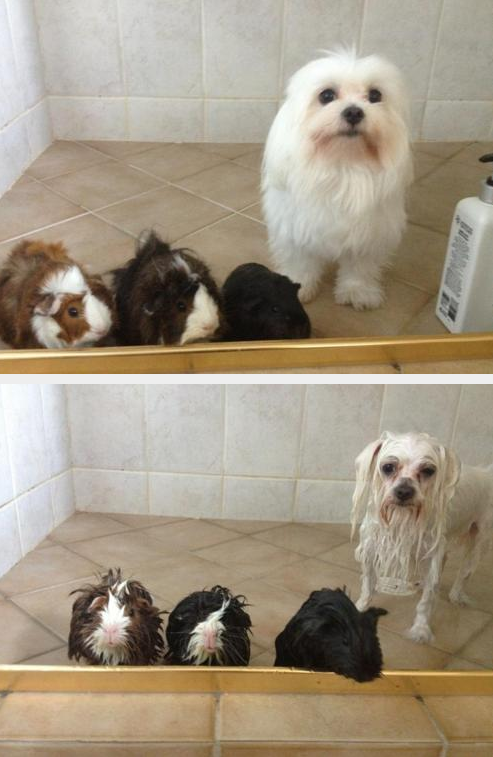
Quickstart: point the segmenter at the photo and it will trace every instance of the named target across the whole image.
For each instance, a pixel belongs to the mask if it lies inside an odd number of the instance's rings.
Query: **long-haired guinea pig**
[[[14,348],[79,348],[97,343],[109,333],[114,321],[114,307],[113,298],[99,276],[89,275],[69,257],[63,243],[47,244],[41,241],[25,240],[16,245],[0,271],[0,335],[5,342]]]
[[[229,275],[223,286],[222,292],[224,304],[224,312],[228,327],[226,338],[230,340],[256,340],[309,338],[311,331],[311,326],[309,318],[298,298],[300,284],[294,283],[287,277],[271,271],[265,266],[254,263],[248,263],[239,266]]]
[[[73,605],[68,647],[68,657],[78,660],[82,658],[94,665],[108,664],[113,665],[147,665],[160,661],[164,650],[163,623],[160,610],[153,604],[152,597],[139,581],[123,579],[119,568],[102,575],[99,585],[87,585],[70,593],[79,595]]]
[[[114,279],[119,326],[119,337],[121,342],[128,345],[149,344],[181,344],[213,338],[221,324],[220,294],[207,266],[190,251],[179,249],[173,250],[153,232],[141,238],[135,257],[122,268],[114,271]]]
[[[165,659],[168,664],[179,665],[247,666],[250,658],[250,638],[251,620],[244,608],[248,603],[243,595],[233,596],[229,589],[215,585],[211,590],[205,590],[194,592],[179,602],[169,616],[166,634],[168,648]]]
[[[309,598],[277,637],[275,642],[276,652],[275,666],[292,667],[321,671],[331,671],[360,682],[370,681],[380,675],[383,661],[376,628],[379,616],[387,614],[385,609],[372,607],[364,612],[360,612],[342,589],[333,590],[325,588],[311,593]]]

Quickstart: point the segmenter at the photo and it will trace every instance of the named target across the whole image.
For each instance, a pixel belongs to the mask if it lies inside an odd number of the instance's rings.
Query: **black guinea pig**
[[[277,637],[275,642],[276,652],[275,667],[292,667],[320,671],[331,671],[360,682],[370,681],[380,675],[383,663],[381,649],[376,630],[378,618],[388,613],[385,609],[371,607],[364,612],[360,612],[342,589],[333,590],[325,588],[311,593],[309,598]]]
[[[219,291],[206,265],[189,250],[173,249],[153,232],[142,236],[137,247],[136,256],[123,267],[113,271],[118,319],[117,340],[124,345],[161,344],[172,345],[189,343],[213,338],[221,327],[221,299]]]
[[[166,631],[166,637],[168,648],[165,659],[168,664],[179,665],[247,666],[250,658],[250,638],[251,620],[244,608],[248,603],[243,595],[233,596],[229,589],[219,586],[215,586],[210,590],[197,591],[182,599],[170,614]]]
[[[239,266],[227,277],[222,289],[225,316],[227,323],[225,338],[231,341],[285,339],[298,339],[310,337],[311,327],[309,318],[298,298],[299,283],[294,283],[287,277],[271,271],[265,266],[255,263],[248,263]]]

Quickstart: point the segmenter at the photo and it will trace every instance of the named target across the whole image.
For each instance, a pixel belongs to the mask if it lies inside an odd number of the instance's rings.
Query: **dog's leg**
[[[412,626],[409,630],[406,635],[415,642],[424,643],[433,641],[434,636],[430,626],[430,620],[433,608],[434,599],[439,583],[443,565],[445,550],[445,544],[441,544],[438,548],[436,554],[431,558],[429,569],[425,579],[422,596],[417,606],[415,618]]]
[[[305,250],[293,247],[286,247],[280,252],[274,253],[274,262],[276,271],[288,277],[295,283],[302,284],[298,294],[300,301],[305,303],[314,299],[318,291],[323,272],[327,261]]]
[[[362,612],[368,608],[376,588],[377,580],[374,564],[373,555],[369,552],[361,556],[362,568],[362,583],[360,596],[356,603],[357,609]]]
[[[341,304],[351,304],[356,310],[373,309],[380,307],[384,301],[384,295],[381,283],[381,274],[382,268],[380,259],[375,260],[375,257],[370,254],[363,256],[358,256],[346,252],[341,258],[334,292],[336,303]]]
[[[460,565],[453,585],[449,594],[450,602],[462,605],[466,605],[471,602],[464,591],[464,584],[471,574],[475,571],[480,559],[482,548],[481,540],[478,536],[478,528],[475,522],[470,527],[467,534]]]

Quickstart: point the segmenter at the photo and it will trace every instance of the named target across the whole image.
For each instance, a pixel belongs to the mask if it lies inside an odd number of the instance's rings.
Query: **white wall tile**
[[[7,4],[10,23],[16,66],[23,97],[23,108],[30,108],[40,101],[45,95],[43,68],[33,0],[7,0]]]
[[[0,507],[13,498],[13,487],[12,476],[10,466],[9,452],[7,434],[4,417],[2,404],[0,400]]]
[[[18,495],[46,480],[49,475],[48,460],[44,433],[43,416],[40,385],[34,384],[2,385],[2,392],[4,415],[11,460],[14,494]]]
[[[40,29],[40,39],[45,71],[45,82],[48,93],[54,95],[113,96],[123,94],[123,85],[120,61],[116,0],[85,0],[81,3],[77,0],[36,0],[36,11]]]
[[[127,90],[128,95],[160,97],[185,97],[202,95],[202,64],[201,9],[200,0],[119,0]]]
[[[150,473],[149,478],[149,497],[150,513],[154,515],[172,515],[199,518],[216,518],[221,516],[222,485],[220,476],[187,475]]]
[[[75,140],[122,140],[126,139],[125,112],[125,102],[123,98],[112,99],[91,97],[85,98],[61,97],[49,97],[49,106],[54,136],[56,139]]]
[[[380,431],[386,430],[403,433],[409,431],[422,431],[430,434],[446,445],[450,443],[455,419],[457,405],[460,392],[460,385],[419,385],[390,385],[386,387],[383,404]]]
[[[18,514],[22,548],[23,554],[26,554],[37,546],[50,532],[54,528],[54,524],[51,494],[51,482],[47,482],[35,488],[18,498],[16,502]]]
[[[224,486],[224,496],[223,517],[231,519],[278,520],[288,521],[292,519],[295,484],[294,480],[259,478],[247,478],[225,477]]]
[[[53,476],[66,470],[71,464],[70,438],[66,408],[65,386],[54,384],[40,384],[43,406],[43,412],[49,475]]]
[[[298,493],[295,520],[303,522],[349,522],[352,504],[352,495],[355,485],[351,482],[330,481],[300,480],[298,484]]]
[[[73,468],[73,477],[76,509],[81,511],[148,514],[147,491],[147,473],[98,470],[84,470]]]
[[[0,195],[11,187],[31,162],[31,153],[27,128],[27,123],[25,118],[20,117],[15,120],[0,132],[0,164],[2,168],[0,172]]]
[[[253,6],[251,0],[204,0],[205,69],[206,93],[207,97],[273,97],[277,97],[278,91],[282,3],[278,0],[257,0]]]
[[[57,526],[75,512],[75,503],[73,483],[72,470],[70,470],[51,480],[52,499],[54,519],[54,525]]]
[[[22,97],[22,92],[17,74],[10,28],[6,4],[5,0],[0,0],[0,107],[0,128],[6,124],[19,114],[23,110]]]
[[[161,141],[194,142],[203,140],[203,100],[186,99],[128,98],[128,139],[138,141]]]
[[[493,385],[464,385],[458,413],[454,447],[464,463],[475,465],[493,464]]]
[[[307,389],[306,423],[304,445],[301,462],[301,476],[305,478],[352,479],[354,475],[354,459],[368,442],[377,437],[383,387],[375,385],[310,385]]]
[[[30,162],[34,161],[53,141],[53,134],[48,101],[46,97],[36,106],[24,114],[30,153]]]
[[[207,141],[216,142],[264,142],[277,111],[277,101],[233,100],[206,100],[206,117]]]
[[[172,472],[218,473],[222,472],[224,412],[224,388],[220,385],[168,385],[147,385],[147,439],[150,470]]]
[[[22,558],[22,554],[15,503],[10,504],[0,508],[0,576],[7,572],[12,566]]]
[[[422,138],[428,140],[460,141],[458,140],[489,139],[493,120],[493,104],[489,102],[468,102],[464,101],[444,102],[429,100],[425,105],[422,129]]]
[[[88,385],[68,385],[68,407],[72,446],[72,461],[74,466],[131,470],[141,470],[146,468],[144,436],[144,387],[140,385],[114,385],[88,384]]]
[[[266,476],[294,476],[296,472],[301,426],[302,408],[304,391],[302,386],[284,385],[252,385],[228,385],[227,390],[227,412],[225,470],[227,474]]]
[[[430,98],[438,100],[493,100],[493,80],[491,73],[493,62],[493,14],[491,0],[445,0],[438,37],[435,61],[430,89]],[[475,118],[472,112],[469,117]]]

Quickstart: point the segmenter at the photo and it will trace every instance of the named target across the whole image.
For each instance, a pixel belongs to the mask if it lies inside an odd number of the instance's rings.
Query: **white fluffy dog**
[[[430,626],[434,595],[438,587],[446,554],[452,548],[461,550],[461,562],[449,596],[452,602],[462,604],[468,602],[463,590],[464,583],[476,568],[484,546],[489,542],[493,533],[493,471],[460,464],[456,454],[425,433],[395,434],[386,431],[379,439],[370,443],[356,459],[356,485],[353,497],[352,526],[354,531],[357,523],[361,521],[359,543],[355,555],[362,565],[362,591],[356,607],[361,611],[367,607],[375,590],[393,590],[397,593],[414,593],[415,587],[422,586],[422,595],[417,607],[414,622],[408,634],[413,640],[420,642],[432,641],[433,636]]]
[[[343,51],[313,61],[294,74],[288,83],[286,100],[278,112],[269,132],[264,155],[262,184],[264,213],[268,226],[270,246],[276,269],[301,285],[299,297],[304,302],[315,297],[326,263],[337,261],[339,266],[335,292],[336,301],[359,309],[380,307],[384,299],[381,284],[382,269],[400,240],[405,226],[405,191],[412,179],[412,164],[408,131],[408,104],[400,74],[394,65],[377,56],[357,58],[354,52]]]

